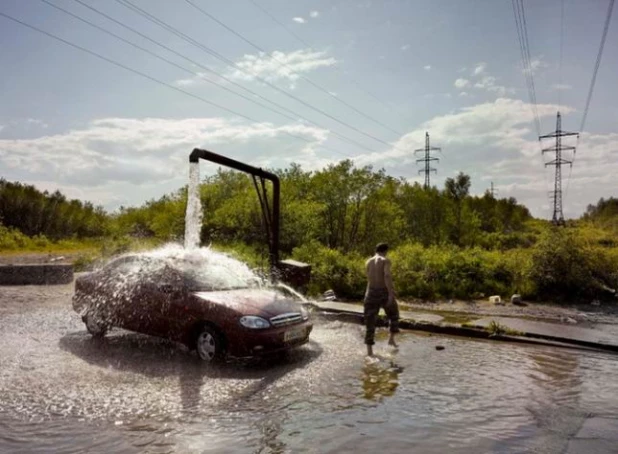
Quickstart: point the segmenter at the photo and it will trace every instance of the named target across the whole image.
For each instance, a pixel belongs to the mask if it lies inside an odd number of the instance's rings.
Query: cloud
[[[475,88],[487,90],[487,91],[496,93],[499,96],[504,96],[507,94],[512,94],[516,91],[512,88],[508,88],[504,86],[496,84],[496,78],[492,76],[486,75],[474,84]]]
[[[454,84],[456,88],[462,89],[470,86],[493,93],[500,97],[504,97],[508,94],[514,94],[516,90],[498,84],[496,78],[488,73],[487,68],[487,64],[484,62],[480,62],[475,65],[473,69],[470,70],[470,74],[473,80],[472,81],[462,78],[457,78]],[[461,68],[459,72],[466,69],[465,68]]]
[[[338,63],[336,59],[328,56],[326,51],[316,51],[309,49],[301,49],[287,53],[275,51],[268,55],[264,53],[245,55],[235,63],[238,68],[230,69],[226,76],[233,79],[247,81],[252,81],[258,77],[271,82],[286,80],[291,82],[290,87],[294,88],[296,82],[302,73],[307,73],[319,68],[332,66]],[[208,83],[202,77],[207,73],[198,73],[198,75],[190,78],[176,80],[175,84],[179,86],[196,86]]]
[[[319,11],[315,11],[315,10],[310,12],[310,16],[311,18],[315,18],[319,17],[320,14]]]
[[[306,20],[304,18],[300,17],[294,17],[292,20],[297,23],[302,24],[306,23]]]
[[[442,182],[445,175],[450,175],[460,170],[471,175],[473,183],[473,192],[481,194],[486,188],[485,180],[489,178],[501,187],[500,197],[515,197],[529,207],[535,215],[547,217],[547,199],[544,180],[549,171],[545,169],[538,141],[534,136],[531,106],[522,100],[506,98],[499,98],[493,101],[459,109],[452,113],[435,117],[421,124],[394,143],[392,148],[376,153],[367,153],[355,158],[356,165],[370,164],[382,167],[395,176],[416,175],[418,168],[410,151],[422,147],[426,130],[430,133],[432,146],[442,147],[441,161],[438,165],[438,177]],[[588,159],[595,164],[599,159],[605,166],[614,161],[612,175],[618,172],[618,133],[610,137],[604,137],[590,143],[589,149],[581,148],[575,166],[583,169]],[[570,197],[582,206],[604,195],[615,193],[614,185],[609,177],[606,183],[594,189],[594,193],[584,198],[571,189]],[[554,122],[557,105],[538,104],[538,111],[541,121]],[[567,106],[564,116],[568,116],[574,109]],[[586,159],[581,158],[586,153]]]
[[[486,68],[487,64],[485,62],[481,62],[476,65],[472,72],[472,75],[475,76],[481,75],[485,73]]]
[[[409,44],[404,44],[406,45],[402,45],[400,49],[403,51],[405,51],[409,50],[410,46]]]
[[[427,71],[431,70],[431,65],[426,65],[422,68]]]
[[[460,97],[464,97],[468,96],[468,93],[464,91],[459,94]]]
[[[336,59],[327,55],[326,51],[314,51],[309,49],[303,50],[302,49],[286,53],[278,51],[273,52],[271,57],[262,53],[255,55],[245,55],[237,62],[237,66],[241,68],[232,70],[229,76],[235,79],[248,81],[253,80],[258,76],[270,82],[281,80],[286,80],[291,82],[291,87],[294,87],[294,83],[299,79],[300,74],[310,72],[319,68],[332,66],[338,63]]]
[[[543,55],[541,55],[541,56],[533,58],[530,61],[530,70],[532,74],[536,74],[536,71],[539,69],[547,68],[548,64],[544,61],[543,60]]]
[[[571,85],[567,84],[552,84],[551,87],[554,90],[571,90],[573,87]]]
[[[26,120],[26,124],[31,125],[38,126],[45,129],[48,128],[49,125],[46,123],[40,120],[31,118],[29,118]]]
[[[72,130],[65,133],[21,140],[0,140],[0,166],[6,179],[28,182],[46,182],[58,188],[70,188],[70,196],[84,198],[107,205],[140,203],[144,200],[162,195],[161,191],[177,189],[186,183],[187,156],[194,147],[222,150],[236,159],[246,160],[257,166],[283,166],[296,158],[310,167],[324,161],[316,154],[317,147],[328,139],[328,131],[298,123],[276,126],[269,123],[250,123],[219,118],[190,118],[181,120],[157,118],[107,118],[93,121],[85,128]],[[307,143],[290,137],[286,134],[304,137]]]
[[[1,125],[0,123],[0,133],[5,127],[5,125]]]

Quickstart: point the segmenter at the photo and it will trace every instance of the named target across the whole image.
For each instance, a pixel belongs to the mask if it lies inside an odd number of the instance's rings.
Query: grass
[[[489,325],[485,328],[490,334],[490,336],[501,336],[505,335],[518,336],[522,336],[524,333],[520,331],[512,329],[494,320],[492,320]]]

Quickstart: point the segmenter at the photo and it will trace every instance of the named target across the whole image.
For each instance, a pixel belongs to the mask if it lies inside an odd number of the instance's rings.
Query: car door
[[[174,330],[174,320],[172,312],[175,302],[183,299],[185,293],[184,282],[180,274],[170,266],[165,266],[150,275],[148,280],[143,286],[143,293],[141,303],[145,310],[143,319],[144,328],[148,330],[148,334],[166,337],[170,336]]]

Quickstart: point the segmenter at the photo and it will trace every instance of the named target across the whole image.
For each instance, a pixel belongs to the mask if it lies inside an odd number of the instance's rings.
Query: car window
[[[259,284],[255,278],[247,276],[240,276],[224,266],[220,266],[211,264],[200,264],[183,262],[178,262],[177,266],[184,276],[188,286],[197,290],[206,291],[229,290],[233,289],[252,288],[257,287]]]

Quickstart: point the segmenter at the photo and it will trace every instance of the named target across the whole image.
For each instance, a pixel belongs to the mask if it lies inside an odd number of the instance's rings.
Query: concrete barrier
[[[0,285],[53,285],[68,284],[72,282],[74,276],[72,264],[33,264],[29,265],[0,265]]]

